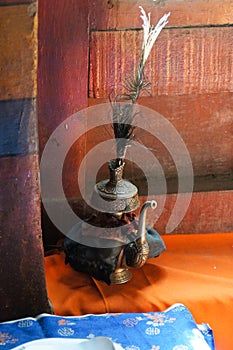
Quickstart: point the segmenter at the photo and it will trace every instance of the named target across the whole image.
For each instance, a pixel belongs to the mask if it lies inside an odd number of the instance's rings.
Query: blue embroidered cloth
[[[95,337],[104,336],[110,338],[115,344],[119,344],[124,350],[215,350],[212,331],[207,324],[197,325],[194,320],[189,310],[183,304],[176,304],[162,312],[128,313],[78,316],[66,317],[44,314],[39,315],[37,318],[26,318],[9,322],[0,323],[0,348],[5,350],[17,348],[18,349],[28,349],[24,344],[40,339],[50,338],[77,339],[91,339]],[[69,349],[69,345],[65,348]]]

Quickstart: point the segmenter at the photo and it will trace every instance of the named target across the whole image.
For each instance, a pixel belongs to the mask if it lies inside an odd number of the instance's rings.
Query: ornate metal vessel
[[[138,191],[137,187],[127,180],[123,179],[123,172],[125,164],[125,161],[119,162],[122,163],[118,166],[115,165],[118,163],[116,160],[111,160],[109,163],[110,180],[104,180],[96,184],[94,190],[92,201],[100,210],[105,211],[109,213],[126,213],[135,210],[139,207],[140,203],[138,197]],[[105,200],[103,201],[99,201],[99,196]]]
[[[123,160],[116,159],[118,160],[111,160],[109,163],[110,180],[104,180],[96,184],[94,191],[93,200],[96,201],[96,192],[103,199],[101,207],[102,210],[107,210],[108,212],[117,214],[119,218],[125,213],[131,212],[137,209],[140,204],[138,197],[138,191],[137,187],[127,180],[123,179],[123,173],[125,162]],[[117,265],[115,271],[110,275],[111,282],[117,284],[126,282],[132,277],[128,267],[139,267],[143,266],[147,259],[149,254],[149,247],[146,240],[146,229],[145,225],[146,215],[146,211],[148,207],[154,208],[157,206],[155,201],[151,202],[147,202],[143,207],[140,214],[138,231],[136,239],[128,244],[120,253],[117,260]]]
[[[70,237],[75,237],[75,242],[68,238],[65,239],[64,248],[66,255],[66,261],[76,270],[90,274],[95,278],[104,281],[108,284],[114,283],[119,284],[124,283],[130,280],[131,276],[130,268],[139,268],[144,265],[148,258],[154,257],[159,255],[166,249],[163,241],[157,232],[146,224],[146,214],[148,208],[155,209],[157,205],[156,201],[147,201],[142,205],[138,220],[134,212],[140,205],[137,187],[127,180],[123,178],[124,161],[118,159],[109,161],[110,179],[104,180],[96,184],[94,188],[92,201],[95,208],[102,212],[100,216],[103,223],[109,221],[112,227],[117,227],[116,231],[95,227],[95,222],[91,220],[90,221],[94,228],[85,230],[84,226],[77,227],[72,230]],[[88,245],[94,238],[95,246]]]

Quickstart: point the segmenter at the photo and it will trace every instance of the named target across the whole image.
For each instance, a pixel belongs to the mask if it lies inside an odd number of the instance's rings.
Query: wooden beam
[[[19,157],[0,158],[0,209],[1,213],[0,218],[1,225],[0,234],[0,274],[1,278],[0,293],[0,321],[4,321],[29,316],[35,316],[41,313],[50,311],[48,303],[44,276],[44,272],[42,242],[40,220],[40,205],[38,175],[38,155],[29,155],[31,156]]]
[[[211,4],[209,1],[197,0],[181,0],[177,1],[171,0],[163,0],[154,2],[150,0],[112,0],[108,1],[96,0],[90,0],[91,22],[91,30],[100,30],[130,28],[141,28],[141,23],[139,6],[142,6],[147,12],[151,12],[151,20],[154,25],[164,13],[171,12],[171,15],[169,21],[169,26],[184,27],[196,26],[227,25],[233,23],[233,4],[231,0],[211,0]]]
[[[40,141],[40,150],[42,151],[46,142],[51,134],[60,123],[77,111],[87,106],[88,74],[88,48],[89,44],[88,25],[88,10],[86,2],[74,0],[49,0],[39,0],[39,44],[38,61],[38,117]]]
[[[215,93],[225,91],[233,91],[232,67],[233,57],[232,45],[233,27],[226,27],[224,28],[194,28],[188,29],[180,28],[163,30],[153,48],[145,68],[145,77],[151,84],[150,92],[152,96],[159,95],[174,95],[198,93]],[[98,98],[107,97],[114,89],[119,92],[126,78],[135,73],[136,68],[141,48],[142,31],[126,30],[113,32],[109,31],[105,32],[93,32],[91,38],[90,65],[90,80],[89,91],[90,97],[94,97]]]
[[[0,6],[14,6],[21,5],[30,4],[34,2],[35,3],[38,1],[36,0],[0,0]]]
[[[179,205],[179,211],[183,210],[182,206],[184,205],[187,211],[183,213],[185,215],[179,223],[179,220],[171,233],[175,234],[204,233],[232,232],[233,228],[232,218],[233,216],[233,209],[232,202],[233,190],[228,190],[226,191],[215,191],[195,192],[191,194],[191,200],[187,208],[186,205],[186,193],[180,194]],[[148,211],[147,220],[147,224],[153,227],[161,234],[168,234],[166,228],[174,208],[177,198],[177,193],[169,193],[171,194],[166,194],[143,196],[139,197],[141,205],[140,208],[146,200],[156,200],[158,204],[157,209]],[[44,218],[47,231],[45,243],[49,251],[49,245],[54,244],[60,239],[64,238],[63,234],[57,230],[55,226],[50,222],[49,218],[45,215]],[[82,198],[76,198],[69,201],[71,207],[78,217],[85,219],[91,216],[92,211],[86,205]],[[140,207],[135,213],[139,214]],[[176,221],[177,216],[177,212],[174,216]],[[58,201],[56,205],[63,203]]]
[[[187,210],[186,214],[183,219],[173,231],[173,233],[197,233],[224,232],[232,232],[233,228],[233,221],[232,223],[233,212],[232,199],[233,193],[232,189],[227,191],[218,191],[196,192],[192,194],[192,198]],[[157,216],[156,210],[150,211],[149,224],[153,226],[162,234],[166,234],[166,226],[171,215],[177,196],[176,194],[169,194],[167,195],[151,196],[150,199],[155,199],[158,203],[158,209],[160,206],[162,201],[166,198],[164,208],[159,218]],[[180,207],[182,211],[182,201],[185,201],[185,194],[181,195],[181,200]],[[141,199],[143,204],[143,196]]]
[[[26,98],[31,98],[36,96],[36,62],[37,42],[33,28],[36,28],[37,22],[37,17],[35,17],[35,12],[29,10],[29,5],[24,5],[20,6],[0,7],[0,30],[1,34],[0,39],[0,65],[1,69],[0,90],[0,100],[4,100]]]
[[[7,156],[19,156],[37,153],[38,149],[37,121],[36,116],[36,98],[32,99],[24,99],[8,100],[0,101],[0,129],[1,133],[0,150],[0,157]]]
[[[88,103],[88,65],[89,43],[88,14],[88,2],[84,1],[70,0],[39,0],[39,24],[38,79],[38,120],[40,148],[41,155],[46,143],[54,130],[67,118],[76,112],[86,107]],[[77,162],[81,161],[85,150],[82,144],[75,151],[71,160],[71,166]],[[42,212],[42,228],[44,235],[44,242],[46,242],[49,236],[48,229],[49,225],[45,218],[47,213]],[[72,175],[69,165],[64,171],[64,177],[70,179]],[[57,234],[53,232],[53,236],[56,241]],[[76,191],[76,184],[74,184],[72,190]]]
[[[36,104],[36,78],[37,56],[37,26],[36,3],[26,5],[21,3],[17,6],[0,6],[0,28],[1,32],[0,45],[1,54],[0,61],[1,74],[0,87],[0,181],[0,248],[1,252],[0,263],[0,274],[1,278],[0,293],[0,322],[28,316],[35,316],[43,312],[50,312],[45,283],[42,242],[39,185],[38,142]]]
[[[233,93],[229,92],[222,92],[217,94],[168,95],[148,97],[144,97],[139,99],[138,103],[148,108],[157,112],[170,122],[176,129],[184,141],[191,157],[195,177],[199,176],[225,174],[232,174],[232,151],[233,147],[232,128],[232,121],[233,115],[232,111],[233,101]],[[168,152],[158,140],[142,131],[135,132],[135,140],[144,143],[153,153],[160,162],[167,177],[176,177],[176,168]],[[96,143],[100,142],[100,134],[106,139],[109,135],[99,133],[95,137],[89,138],[89,148],[93,147]],[[89,105],[92,106],[98,103],[103,103],[108,102],[108,99],[89,99]]]

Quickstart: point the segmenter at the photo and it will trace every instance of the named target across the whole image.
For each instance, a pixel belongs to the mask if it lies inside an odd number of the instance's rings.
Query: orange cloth
[[[233,233],[214,233],[212,234],[195,234],[163,236],[167,249],[162,255],[157,258],[148,260],[146,264],[140,269],[132,269],[132,280],[125,284],[108,286],[101,282],[97,281],[86,275],[76,272],[64,263],[64,254],[52,255],[45,258],[45,263],[48,295],[53,305],[56,314],[63,315],[79,315],[89,313],[122,312],[134,312],[161,311],[175,303],[183,303],[192,313],[197,323],[209,323],[214,333],[217,350],[233,350]]]

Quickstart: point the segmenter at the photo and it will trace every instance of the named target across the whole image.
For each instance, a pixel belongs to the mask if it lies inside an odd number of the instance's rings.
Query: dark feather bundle
[[[116,151],[117,159],[124,159],[127,147],[130,141],[133,137],[133,132],[135,128],[132,124],[135,114],[133,111],[133,107],[135,107],[131,104],[123,104],[119,102],[116,102],[112,103],[112,122],[114,133],[114,134],[116,141]]]
[[[112,112],[112,124],[116,141],[116,147],[117,159],[124,159],[127,147],[130,141],[134,137],[133,132],[136,127],[132,124],[134,119],[137,114],[134,107],[137,100],[143,90],[147,90],[147,87],[151,84],[144,80],[143,72],[144,68],[143,62],[141,57],[137,70],[135,78],[133,77],[127,79],[124,85],[125,92],[116,96],[112,102],[111,100]]]

